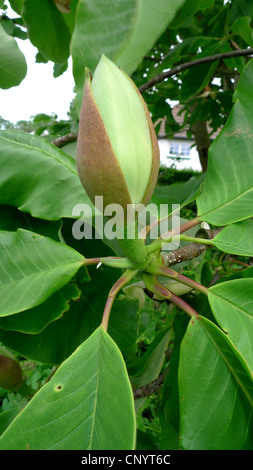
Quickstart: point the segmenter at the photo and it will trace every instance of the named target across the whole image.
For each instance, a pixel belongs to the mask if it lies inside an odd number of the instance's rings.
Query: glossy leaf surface
[[[252,423],[253,390],[252,381],[245,371],[245,366],[240,355],[225,334],[217,326],[203,317],[190,322],[181,346],[179,370],[179,390],[181,421],[180,426],[180,447],[184,449],[213,450],[250,449],[252,445],[250,431]]]
[[[62,217],[72,217],[72,211],[76,204],[80,203],[85,204],[88,209],[91,204],[82,187],[78,177],[75,162],[72,158],[68,156],[63,152],[40,137],[23,132],[9,130],[7,131],[0,131],[0,163],[1,167],[0,180],[0,205],[12,205],[18,207],[21,211],[29,213],[35,217],[39,217],[48,220],[56,220]]]
[[[242,354],[250,369],[253,379],[253,345],[252,341],[253,335],[253,298],[252,294],[253,290],[253,278],[245,278],[243,279],[237,279],[221,283],[211,287],[208,294],[209,301],[214,315],[220,326],[227,334],[238,351]]]
[[[0,309],[0,315],[3,316],[14,314],[40,304],[56,291],[66,284],[82,266],[83,256],[71,248],[62,243],[56,242],[46,237],[21,229],[16,232],[10,232],[4,231],[0,232],[0,295],[2,299]]]
[[[23,0],[23,9],[22,13],[27,29],[29,38],[33,45],[36,46],[46,59],[50,60],[57,63],[63,63],[68,59],[69,53],[70,32],[66,25],[62,15],[56,7],[53,1],[51,2],[43,0],[39,2],[35,2],[32,0]]]
[[[252,238],[253,228],[253,219],[247,219],[247,220],[230,225],[224,228],[213,240],[214,245],[220,250],[229,253],[237,255],[248,256],[253,256],[253,242]]]
[[[103,2],[95,2],[92,0],[82,0],[78,3],[75,29],[73,33],[71,44],[71,53],[73,61],[73,72],[76,84],[77,98],[77,108],[80,109],[82,99],[84,80],[84,68],[87,67],[93,72],[103,53],[120,66],[130,75],[134,72],[144,56],[174,17],[177,10],[183,4],[184,0],[152,0],[148,2],[144,0],[123,0],[119,2],[115,0]]]
[[[107,333],[100,326],[60,367],[50,381],[35,396],[9,427],[0,439],[0,449],[33,450],[130,450],[134,448],[135,442],[135,416],[132,392],[124,362],[120,352],[116,345]]]
[[[27,71],[27,66],[25,58],[23,54],[19,48],[14,38],[8,35],[0,23],[0,88],[7,89],[19,85],[21,81],[25,78]]]
[[[252,158],[253,146],[252,108],[253,104],[252,81],[253,75],[253,60],[251,59],[246,66],[241,77],[234,96],[236,101],[229,117],[223,129],[210,147],[209,154],[208,167],[202,193],[197,199],[198,213],[201,219],[216,225],[225,225],[243,220],[253,216],[253,185],[252,181],[253,167],[253,160]]]

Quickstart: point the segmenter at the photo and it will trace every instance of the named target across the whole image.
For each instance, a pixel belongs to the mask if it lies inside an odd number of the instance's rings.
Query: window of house
[[[181,143],[172,141],[171,143],[170,141],[170,155],[186,157],[188,157],[190,156],[191,144],[186,142]]]
[[[179,155],[180,153],[180,144],[176,142],[171,142],[170,145],[170,154],[175,155]]]
[[[190,149],[191,145],[188,143],[182,143],[181,146],[181,155],[186,156],[190,156]]]

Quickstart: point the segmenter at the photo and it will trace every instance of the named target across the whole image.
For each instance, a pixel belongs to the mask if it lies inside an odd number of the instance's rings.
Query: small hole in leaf
[[[58,391],[62,390],[63,386],[62,388],[62,385],[59,385],[55,387],[55,390]]]

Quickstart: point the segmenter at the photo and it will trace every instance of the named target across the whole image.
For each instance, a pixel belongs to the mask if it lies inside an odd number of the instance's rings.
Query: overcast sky
[[[59,118],[63,119],[67,118],[67,113],[69,109],[69,105],[74,96],[73,90],[74,86],[74,82],[72,74],[72,66],[70,60],[68,69],[63,75],[57,78],[53,78],[53,63],[51,62],[44,64],[35,63],[35,57],[37,49],[33,47],[29,40],[21,40],[17,39],[17,43],[25,56],[28,68],[27,74],[25,78],[19,86],[4,90],[0,88],[0,116],[5,119],[14,122],[22,119],[27,120],[33,115],[44,113],[51,115],[53,113],[57,114]]]

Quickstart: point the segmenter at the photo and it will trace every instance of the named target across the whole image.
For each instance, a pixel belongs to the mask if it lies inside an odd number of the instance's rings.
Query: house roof
[[[171,136],[171,138],[176,139],[183,139],[194,140],[194,139],[193,135],[190,139],[187,135],[187,128],[183,128],[179,131],[175,133],[167,134],[166,134],[165,130],[166,116],[163,116],[165,117],[157,121],[156,125],[161,122],[160,130],[158,136],[158,138],[165,138],[167,135],[168,139]],[[185,112],[182,111],[183,107],[182,105],[178,104],[172,108],[172,114],[175,121],[181,126],[183,126]],[[214,140],[219,133],[221,129],[216,130],[218,131],[213,132],[211,136],[211,140]],[[213,130],[207,122],[207,125],[208,133],[211,133]]]

